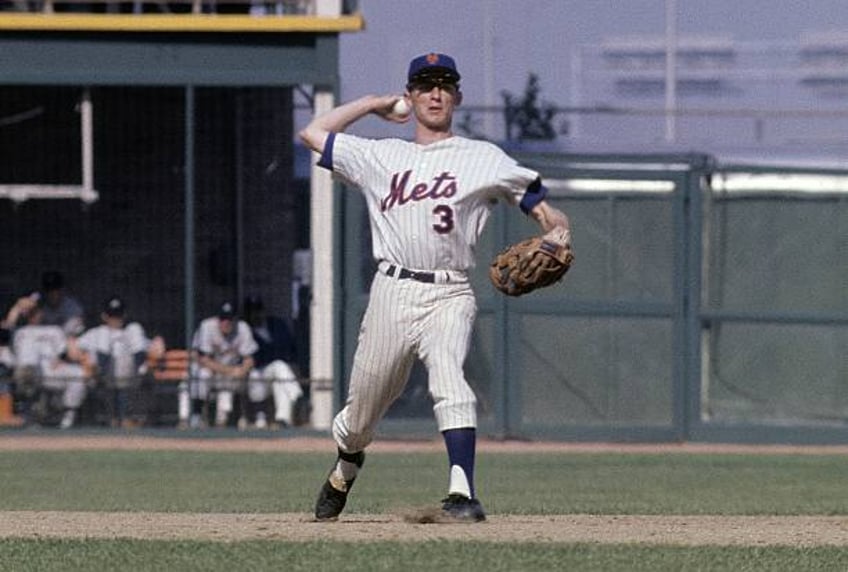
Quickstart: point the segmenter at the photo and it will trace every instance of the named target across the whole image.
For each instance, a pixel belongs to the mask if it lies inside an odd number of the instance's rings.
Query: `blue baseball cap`
[[[105,314],[111,317],[122,317],[125,312],[125,303],[121,298],[117,297],[111,297],[106,303],[104,309]]]
[[[439,53],[429,53],[414,58],[410,63],[408,73],[408,82],[412,82],[416,80],[425,79],[431,80],[435,79],[452,83],[458,83],[461,77],[457,69],[456,64],[453,58],[447,55]]]
[[[236,309],[234,304],[229,301],[225,301],[220,305],[217,315],[219,319],[232,320],[236,317]]]

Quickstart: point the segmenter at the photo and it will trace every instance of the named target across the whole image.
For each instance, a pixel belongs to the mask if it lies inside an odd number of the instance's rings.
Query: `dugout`
[[[21,294],[37,288],[43,270],[62,270],[70,291],[85,304],[87,326],[97,325],[103,300],[118,293],[127,301],[129,318],[141,321],[149,334],[163,334],[171,347],[186,347],[197,324],[226,299],[238,301],[248,294],[261,294],[269,311],[288,319],[299,341],[298,360],[301,376],[315,375],[316,360],[310,358],[310,308],[318,304],[321,323],[331,322],[332,286],[329,280],[313,291],[308,250],[318,239],[332,251],[332,234],[315,238],[309,217],[330,218],[333,208],[329,182],[311,189],[309,173],[296,173],[293,126],[295,113],[312,114],[312,107],[331,106],[338,89],[338,35],[363,29],[363,16],[340,1],[268,3],[283,11],[263,16],[247,14],[249,2],[231,2],[226,9],[214,10],[215,2],[176,2],[178,8],[163,14],[162,5],[122,2],[66,3],[50,13],[0,12],[0,189],[0,217],[4,248],[0,249],[0,299],[5,309]],[[332,354],[320,348],[317,377],[332,379]],[[332,274],[333,255],[321,258],[320,278]],[[314,196],[322,198],[316,209],[310,202]]]

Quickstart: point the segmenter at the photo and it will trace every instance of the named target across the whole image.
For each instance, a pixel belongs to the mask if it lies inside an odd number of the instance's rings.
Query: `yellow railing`
[[[192,32],[282,32],[331,33],[360,31],[365,27],[360,13],[327,16],[315,14],[314,0],[186,0],[145,2],[124,0],[39,0],[32,2],[21,0],[14,4],[15,10],[0,11],[0,30],[15,31]]]
[[[280,15],[316,15],[315,0],[145,0],[14,0],[6,4],[6,11],[21,12],[52,13],[63,12],[129,14],[156,13],[192,14],[213,13],[246,13],[253,10],[254,14],[260,13]]]

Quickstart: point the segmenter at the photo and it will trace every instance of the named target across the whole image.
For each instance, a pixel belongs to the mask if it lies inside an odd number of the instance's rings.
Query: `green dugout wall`
[[[563,284],[515,300],[498,295],[486,279],[486,264],[500,247],[535,233],[537,226],[518,211],[498,204],[480,244],[473,279],[480,311],[465,373],[479,395],[480,427],[487,434],[504,437],[631,441],[719,440],[765,442],[840,442],[848,440],[848,297],[848,243],[848,172],[718,165],[710,156],[586,156],[533,154],[518,156],[521,162],[540,171],[550,190],[549,200],[572,217],[576,262]],[[364,204],[358,192],[345,194],[344,361],[348,371],[373,269]],[[387,434],[432,433],[434,425],[426,390],[426,375],[419,367],[381,429]]]

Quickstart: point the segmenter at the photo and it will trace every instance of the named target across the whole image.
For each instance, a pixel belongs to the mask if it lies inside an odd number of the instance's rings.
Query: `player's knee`
[[[266,399],[268,395],[268,389],[265,383],[261,382],[252,381],[248,383],[248,399],[252,402],[260,402]]]
[[[463,426],[476,426],[476,417],[477,399],[474,393],[468,385],[456,386],[449,392],[444,395],[433,395],[434,406],[433,411],[440,429]]]
[[[363,450],[370,442],[373,436],[373,432],[363,427],[353,426],[349,423],[343,409],[334,419],[332,427],[333,437],[340,449],[347,452],[357,452]]]
[[[266,366],[263,371],[263,376],[268,379],[279,380],[296,380],[296,376],[290,366],[282,360],[275,360]]]
[[[339,412],[335,417],[332,424],[332,434],[334,439],[340,448],[347,451],[347,445],[349,437],[349,433],[347,425],[344,419],[343,412]]]
[[[468,427],[477,427],[476,402],[464,402],[434,407],[434,413],[439,431],[444,431],[448,429]]]
[[[469,393],[462,396],[449,399],[434,400],[434,411],[445,410],[476,410],[477,400],[473,393]]]
[[[463,381],[451,384],[445,382],[433,384],[430,389],[431,396],[436,406],[475,406],[477,401],[476,395],[467,382],[461,377],[457,378],[452,379],[460,379]]]

